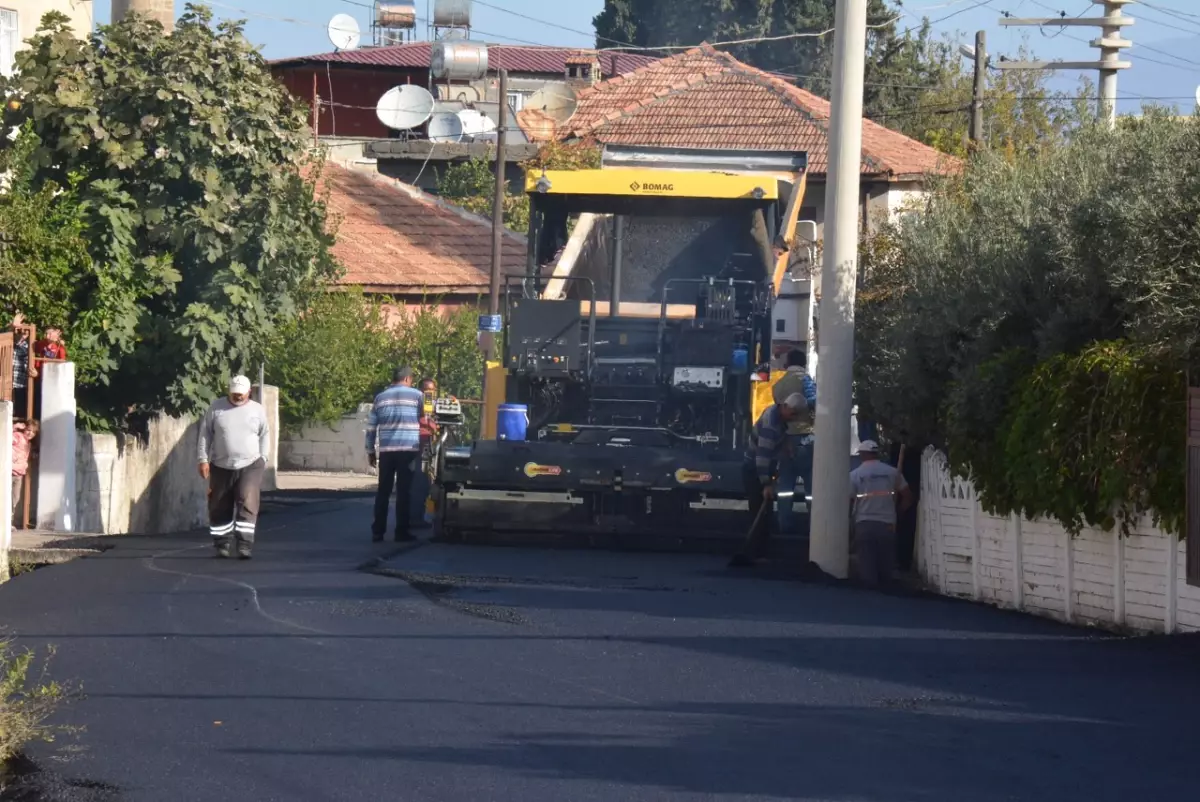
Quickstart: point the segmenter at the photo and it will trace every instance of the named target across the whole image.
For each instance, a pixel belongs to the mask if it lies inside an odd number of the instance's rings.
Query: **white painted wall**
[[[0,0],[0,13],[0,24],[0,67],[0,71],[5,75],[11,75],[13,54],[26,48],[25,41],[35,35],[44,15],[53,10],[64,14],[69,18],[72,31],[81,38],[89,34],[94,25],[94,3],[90,0]],[[15,32],[7,27],[12,20],[12,14],[16,17]]]
[[[1115,532],[1087,529],[1071,538],[1056,521],[996,517],[983,511],[971,483],[950,476],[943,455],[930,449],[923,457],[917,552],[917,566],[923,578],[938,592],[1077,624],[1125,628],[1140,632],[1175,632],[1200,631],[1200,588],[1187,585],[1184,574],[1186,544],[1143,521],[1127,539]]]
[[[59,532],[77,532],[78,518],[76,508],[76,424],[75,369],[74,362],[46,363],[42,366],[40,380],[42,400],[37,470],[36,528]]]
[[[345,416],[334,425],[317,424],[306,426],[299,431],[283,432],[279,444],[279,465],[281,470],[301,470],[305,471],[369,473],[368,457],[365,447],[365,432],[371,405],[361,405],[356,413]]]

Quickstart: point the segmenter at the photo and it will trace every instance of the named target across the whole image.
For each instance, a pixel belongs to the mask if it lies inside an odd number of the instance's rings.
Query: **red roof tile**
[[[431,42],[414,42],[399,45],[343,51],[275,60],[271,66],[290,66],[303,64],[324,63],[380,67],[429,68],[431,58]],[[505,69],[511,72],[565,75],[568,59],[577,59],[581,51],[574,48],[564,48],[514,45],[489,45],[488,59],[490,70]],[[654,62],[657,58],[638,54],[601,50],[598,54],[603,76],[618,76]]]
[[[486,293],[488,289],[492,241],[490,222],[385,176],[329,163],[322,168],[320,189],[328,193],[327,202],[337,228],[333,253],[345,269],[340,285],[360,285],[369,291],[403,294],[427,293]],[[507,275],[522,273],[525,268],[525,238],[506,231],[503,242],[503,267]]]
[[[577,110],[565,127],[572,135],[609,144],[653,146],[797,151],[808,152],[810,174],[824,175],[828,168],[828,128],[830,102],[706,45],[651,64],[581,91]],[[862,172],[900,177],[954,169],[958,160],[864,118]]]

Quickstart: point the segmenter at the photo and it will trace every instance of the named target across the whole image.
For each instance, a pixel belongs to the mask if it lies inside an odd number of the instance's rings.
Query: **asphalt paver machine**
[[[507,278],[501,368],[490,371],[489,382],[504,381],[503,403],[523,406],[528,420],[524,439],[479,439],[469,446],[443,449],[437,462],[437,525],[442,538],[500,543],[522,534],[564,542],[678,548],[682,543],[736,540],[747,526],[741,471],[747,436],[769,393],[756,369],[771,357],[772,302],[787,261],[773,250],[778,237],[791,239],[804,188],[805,153],[607,149],[599,170],[530,171],[525,179],[531,212],[527,273]],[[493,403],[483,414],[497,414]]]

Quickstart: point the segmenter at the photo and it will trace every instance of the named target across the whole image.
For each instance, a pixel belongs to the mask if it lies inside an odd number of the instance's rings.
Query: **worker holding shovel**
[[[756,559],[763,557],[770,530],[770,516],[766,514],[776,496],[774,478],[778,471],[779,461],[788,456],[787,426],[807,410],[809,404],[802,393],[793,393],[781,402],[774,404],[766,409],[755,424],[749,438],[743,468],[744,485],[752,521],[751,528],[743,548],[730,562],[730,567],[750,567]]]

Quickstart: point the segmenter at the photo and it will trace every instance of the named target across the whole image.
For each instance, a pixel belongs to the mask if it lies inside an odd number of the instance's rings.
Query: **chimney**
[[[569,86],[576,89],[591,86],[599,82],[601,78],[599,56],[596,51],[578,51],[567,56],[565,60],[566,64],[566,81]]]
[[[174,0],[112,0],[111,15],[114,22],[121,20],[131,13],[136,13],[148,18],[158,20],[168,32],[172,31],[175,25]]]

